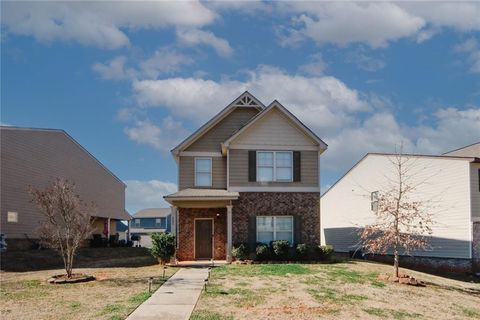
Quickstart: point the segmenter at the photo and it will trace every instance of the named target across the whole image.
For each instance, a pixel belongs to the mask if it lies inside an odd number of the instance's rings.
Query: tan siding
[[[0,210],[2,230],[9,238],[24,238],[24,234],[35,238],[35,231],[42,216],[35,206],[30,202],[31,198],[27,190],[29,186],[44,187],[57,177],[66,178],[76,183],[77,190],[83,200],[89,202],[93,201],[97,207],[96,215],[115,217],[125,212],[125,187],[94,159],[62,132],[54,131],[23,130],[1,129],[1,153],[0,157],[1,167],[1,189]],[[18,223],[7,223],[7,211],[18,211]]]
[[[230,158],[229,162],[230,168],[230,187],[243,186],[278,186],[293,187],[291,186],[300,187],[318,187],[319,176],[318,167],[318,151],[301,151],[301,182],[248,182],[248,150],[241,150],[233,149],[229,151]]]
[[[231,135],[239,129],[258,113],[259,111],[254,108],[238,107],[233,111],[224,119],[217,124],[191,145],[184,150],[186,151],[221,152],[221,143],[228,139]]]
[[[187,156],[181,156],[179,159],[179,164],[180,168],[179,173],[179,191],[187,188],[195,188],[195,168],[194,161],[195,157]],[[212,188],[217,189],[226,189],[226,157],[212,157]]]
[[[310,147],[319,145],[313,140],[304,134],[292,121],[288,119],[279,111],[273,108],[270,112],[253,124],[239,136],[231,142],[231,148],[237,148],[243,146],[249,146],[253,145],[261,147],[262,146],[290,146],[295,147],[306,146]]]
[[[470,175],[471,187],[470,185],[471,197],[472,217],[479,218],[480,218],[480,185],[479,187],[480,181],[479,172],[480,168],[480,164],[476,163],[471,163],[470,166]]]
[[[470,185],[469,162],[462,160],[453,160],[442,158],[425,158],[416,159],[410,172],[416,173],[410,180],[410,184],[415,185],[420,184],[416,189],[416,195],[411,195],[412,200],[427,201],[432,199],[432,211],[434,223],[431,244],[433,250],[415,252],[415,255],[424,256],[459,258],[470,258],[470,250],[471,225],[470,218]],[[370,193],[387,188],[389,181],[395,179],[394,170],[387,156],[375,155],[370,155],[361,162],[326,193],[321,199],[321,230],[322,244],[329,244],[339,251],[345,251],[354,250],[358,243],[357,228],[374,222],[374,216],[370,207]]]

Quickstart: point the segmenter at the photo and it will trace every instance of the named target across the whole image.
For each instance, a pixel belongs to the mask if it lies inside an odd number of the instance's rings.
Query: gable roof
[[[139,211],[133,215],[133,218],[155,218],[166,217],[170,215],[171,213],[171,208],[148,208]]]
[[[22,127],[12,126],[0,126],[1,130],[24,131],[48,132],[50,132],[65,135],[68,139],[76,145],[87,154],[98,164],[107,172],[118,181],[126,188],[126,184],[111,171],[101,162],[92,154],[78,142],[63,129],[43,128]]]
[[[222,150],[229,147],[230,143],[238,137],[256,122],[263,118],[270,111],[276,108],[284,115],[289,119],[305,134],[317,143],[321,149],[327,149],[328,145],[321,139],[286,108],[280,103],[275,99],[267,108],[263,109],[260,113],[255,116],[241,128],[223,143],[222,144]]]
[[[480,158],[480,154],[478,154],[480,151],[480,142],[476,142],[466,146],[459,148],[443,153],[443,155],[452,155],[465,156],[469,156],[473,155],[473,156],[477,157],[477,154]]]
[[[185,149],[197,140],[203,135],[227,116],[237,107],[250,107],[255,108],[261,110],[265,109],[265,105],[261,102],[255,97],[247,91],[246,91],[238,97],[223,109],[207,122],[189,136],[173,149],[171,151],[174,156],[178,155],[179,152]]]
[[[477,163],[480,163],[480,158],[472,157],[449,156],[445,155],[433,155],[411,154],[402,154],[402,156],[411,157],[426,158],[430,158],[446,160],[460,160]],[[335,182],[330,188],[320,196],[323,197],[352,171],[361,163],[370,156],[388,156],[386,157],[396,156],[396,153],[367,153]]]

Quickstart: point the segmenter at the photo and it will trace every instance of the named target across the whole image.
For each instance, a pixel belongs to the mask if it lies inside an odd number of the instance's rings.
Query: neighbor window
[[[195,158],[195,186],[212,186],[212,159],[210,158]]]
[[[277,240],[287,240],[291,244],[293,244],[293,216],[257,216],[256,220],[257,242],[268,244],[272,241]]]
[[[133,221],[134,227],[140,227],[140,219],[134,219],[134,223]]]
[[[377,212],[376,211],[378,210],[378,191],[374,191],[376,192],[371,192],[371,211]]]
[[[155,221],[155,226],[158,228],[165,228],[165,224],[166,220],[165,218],[156,218]]]
[[[288,182],[292,181],[293,173],[293,153],[290,151],[257,151],[257,181],[265,182],[272,181],[279,181]]]
[[[8,212],[7,215],[7,222],[11,222],[16,223],[18,222],[18,212]]]

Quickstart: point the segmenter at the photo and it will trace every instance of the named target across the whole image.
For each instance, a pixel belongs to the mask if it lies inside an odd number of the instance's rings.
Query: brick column
[[[228,205],[226,206],[227,210],[227,246],[226,244],[227,251],[226,258],[228,263],[232,263],[232,253],[231,255],[232,247],[232,205]]]

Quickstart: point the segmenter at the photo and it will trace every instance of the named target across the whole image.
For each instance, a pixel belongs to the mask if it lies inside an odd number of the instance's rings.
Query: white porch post
[[[226,206],[227,210],[227,262],[230,263],[232,262],[232,253],[231,255],[232,249],[232,205],[228,205]]]
[[[177,214],[178,210],[176,206],[171,206],[171,233],[175,235],[176,239],[176,247],[178,247],[177,231],[178,221],[178,216]]]

